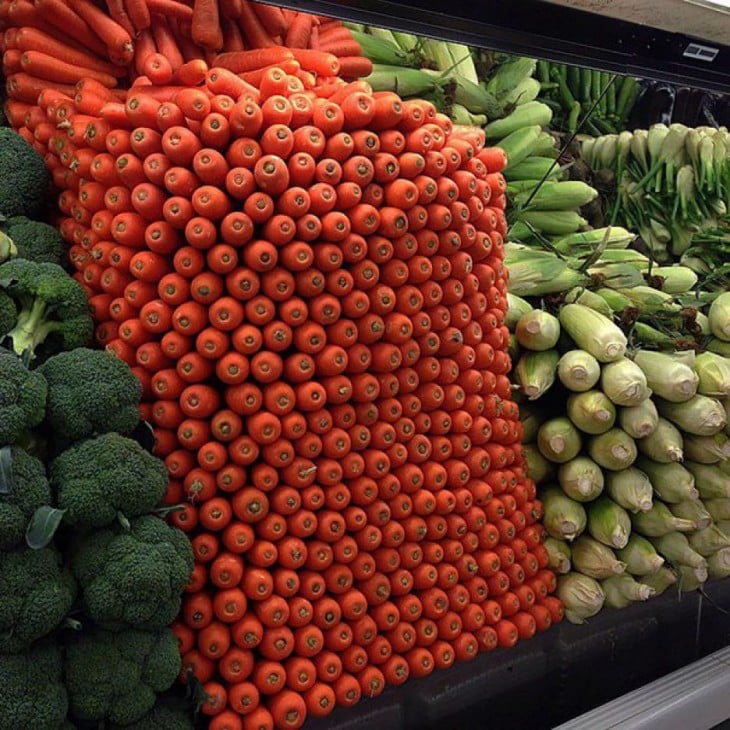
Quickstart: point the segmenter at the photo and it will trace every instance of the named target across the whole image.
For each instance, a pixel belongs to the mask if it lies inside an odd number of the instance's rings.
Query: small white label
[[[705,61],[709,63],[713,62],[719,53],[719,49],[714,47],[703,45],[696,43],[690,43],[685,50],[683,54],[684,57],[691,58],[698,60]]]

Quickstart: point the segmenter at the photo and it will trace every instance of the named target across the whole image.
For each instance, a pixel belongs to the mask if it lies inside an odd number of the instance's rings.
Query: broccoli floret
[[[81,587],[82,603],[86,614],[100,626],[113,630],[120,630],[127,627],[153,629],[168,625],[176,616],[181,604],[181,594],[193,568],[193,555],[189,540],[183,533],[156,516],[143,516],[131,521],[129,531],[118,525],[95,532],[80,540],[72,551],[71,568]]]
[[[41,218],[46,205],[51,187],[51,176],[41,155],[20,135],[8,128],[1,128],[0,134],[0,213],[6,217],[23,215],[33,218]]]
[[[140,419],[139,404],[142,393],[142,386],[127,364],[110,353],[100,350],[79,348],[50,357],[39,369],[48,382],[48,395],[46,409],[46,418],[53,431],[67,439],[78,440],[97,434],[112,432],[128,434],[134,430]]]
[[[0,263],[4,262],[10,259],[17,258],[19,255],[17,246],[13,240],[4,232],[0,231]]]
[[[62,727],[68,710],[68,697],[62,678],[63,665],[62,652],[59,644],[51,641],[44,641],[34,645],[26,652],[22,654],[1,656],[0,665],[0,730],[18,730],[22,728],[34,728],[34,730],[57,730]]]
[[[44,377],[35,371],[28,370],[18,357],[8,352],[0,352],[0,447],[6,445],[15,443],[27,430],[36,426],[44,420],[47,395],[47,385]]]
[[[22,449],[13,446],[10,450],[12,487],[9,494],[0,493],[0,550],[7,550],[20,545],[23,541],[27,525],[36,509],[51,502],[51,490],[47,480],[43,463]]]
[[[169,628],[151,632],[130,629],[120,632],[112,632],[95,628],[69,637],[66,648],[65,671],[71,718],[78,721],[108,721],[124,726],[137,722],[153,709],[157,694],[168,689],[176,679],[181,664],[177,640]]]
[[[0,289],[4,290],[15,300],[19,310],[16,325],[6,336],[11,342],[13,350],[19,355],[29,352],[31,358],[38,355],[47,356],[57,352],[87,345],[94,331],[86,294],[81,285],[56,264],[34,262],[23,259],[13,259],[0,265]]]
[[[141,447],[136,441],[116,433],[109,433],[76,444],[59,455],[51,464],[49,472],[51,485],[57,495],[58,507],[66,511],[64,521],[68,524],[83,529],[104,527],[114,522],[121,514],[128,518],[146,514],[157,506],[165,493],[168,477],[164,463]]]
[[[138,721],[126,726],[111,724],[108,730],[193,730],[194,726],[190,713],[184,709],[159,699],[152,710]]]
[[[0,290],[0,341],[16,326],[18,313],[18,308],[15,300],[4,291]]]
[[[34,642],[50,633],[60,624],[70,611],[76,595],[76,585],[70,573],[60,567],[60,554],[51,547],[35,550],[25,546],[6,552],[0,552],[0,653],[11,653],[23,651]]]
[[[44,222],[32,220],[25,216],[15,216],[8,219],[5,223],[5,232],[17,249],[16,257],[36,262],[46,262],[61,265],[65,259],[65,247],[64,242],[57,228]]]

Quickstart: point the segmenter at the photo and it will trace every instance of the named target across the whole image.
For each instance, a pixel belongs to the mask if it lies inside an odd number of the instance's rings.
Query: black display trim
[[[669,32],[537,0],[453,0],[450,4],[441,0],[407,0],[403,3],[387,0],[277,0],[278,5],[362,23],[445,39],[496,50],[582,66],[724,93],[730,91],[730,47],[684,35],[680,32]],[[690,43],[698,43],[718,50],[713,62],[683,57]]]

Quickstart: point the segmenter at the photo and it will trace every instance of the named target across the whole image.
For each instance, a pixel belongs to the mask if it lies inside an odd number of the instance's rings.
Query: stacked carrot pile
[[[203,683],[211,729],[294,727],[394,685],[544,630],[562,615],[542,538],[541,511],[520,450],[521,428],[507,375],[506,274],[503,265],[504,153],[485,147],[482,131],[454,126],[428,102],[407,101],[339,76],[355,52],[338,27],[278,11],[288,25],[267,48],[236,51],[227,39],[235,25],[244,44],[254,41],[276,9],[251,4],[124,0],[101,24],[98,7],[85,0],[13,0],[3,17],[15,26],[5,33],[5,66],[12,66],[22,37],[41,32],[71,49],[49,25],[64,16],[76,42],[93,30],[101,65],[72,85],[19,71],[9,75],[10,121],[45,149],[60,193],[61,226],[78,279],[89,292],[98,342],[132,365],[144,388],[144,410],[170,474],[167,503],[185,505],[171,519],[191,536],[197,564],[176,626],[186,669]],[[129,50],[119,8],[152,11],[151,26],[135,35],[154,39],[154,53]],[[345,56],[303,46],[317,28],[321,47],[329,35]],[[123,93],[116,90],[110,77],[136,67],[139,75]],[[163,39],[185,53],[173,59]]]

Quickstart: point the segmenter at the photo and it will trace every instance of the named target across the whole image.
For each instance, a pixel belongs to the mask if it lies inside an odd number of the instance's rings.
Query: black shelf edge
[[[679,32],[669,32],[537,0],[469,0],[450,4],[448,13],[444,11],[444,3],[437,0],[277,0],[277,4],[289,8],[468,44],[496,50],[561,62],[724,93],[730,90],[730,46],[689,37]],[[716,54],[712,62],[683,55],[692,42],[715,49]]]

